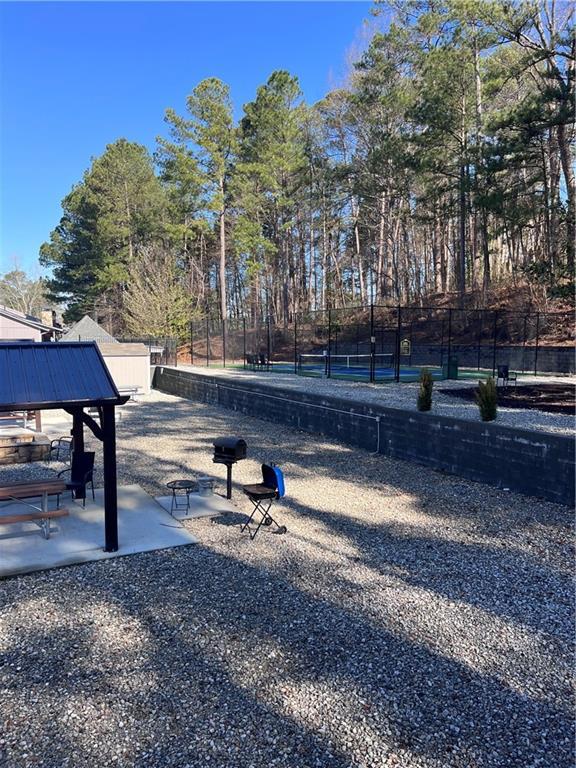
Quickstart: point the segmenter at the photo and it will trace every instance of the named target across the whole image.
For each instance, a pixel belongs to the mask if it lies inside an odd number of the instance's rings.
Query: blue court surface
[[[331,360],[329,375],[326,360],[318,359],[314,362],[305,361],[295,365],[293,361],[272,362],[268,367],[255,369],[269,372],[297,374],[304,377],[327,378],[351,381],[370,382],[370,366],[363,364],[345,363]],[[400,365],[399,378],[401,382],[413,382],[418,381],[422,370],[427,367],[435,381],[445,380],[446,376],[439,365],[420,366]],[[396,370],[394,366],[385,366],[381,365],[374,368],[374,382],[379,383],[394,382],[396,378]],[[483,379],[491,376],[492,372],[488,370],[466,369],[461,368],[458,372],[458,379]],[[250,370],[250,368],[241,363],[229,365],[232,368]]]
[[[359,367],[353,366],[347,367],[330,365],[329,378],[340,379],[344,379],[354,381],[370,380],[370,371],[369,367]],[[375,381],[387,381],[394,380],[396,376],[396,369],[392,367],[375,367],[374,372]],[[304,376],[325,377],[327,374],[324,366],[311,366],[307,365],[300,367],[298,374]],[[422,368],[418,367],[405,367],[401,366],[399,372],[400,380],[417,380],[419,379]],[[442,380],[444,377],[440,368],[427,367],[435,380]]]

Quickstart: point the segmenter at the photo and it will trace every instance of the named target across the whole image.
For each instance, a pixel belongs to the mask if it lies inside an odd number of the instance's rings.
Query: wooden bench
[[[138,398],[145,393],[142,387],[136,385],[132,386],[118,387],[118,391],[120,395],[129,395],[129,402],[136,403],[134,402],[139,402]]]
[[[5,515],[0,515],[0,524],[11,524],[21,522],[33,522],[40,527],[46,540],[50,538],[50,519],[66,516],[70,513],[65,507],[53,510],[48,510],[48,496],[61,493],[66,490],[66,483],[60,479],[25,482],[19,482],[8,485],[0,486],[0,501],[20,501],[30,507],[30,511]],[[23,500],[39,496],[42,500],[40,508]]]
[[[23,429],[27,427],[27,422],[33,418],[35,421],[35,427],[36,431],[41,431],[41,422],[40,411],[20,411],[16,412],[6,412],[0,414],[0,421],[5,420],[22,420]]]

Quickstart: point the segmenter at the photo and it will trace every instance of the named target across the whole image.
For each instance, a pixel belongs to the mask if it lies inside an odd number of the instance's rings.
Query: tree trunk
[[[227,302],[226,291],[226,244],[225,221],[224,190],[224,179],[222,176],[219,182],[220,192],[222,199],[222,208],[220,212],[220,249],[219,272],[220,294],[220,311],[223,328],[223,340],[225,344],[226,336]]]
[[[562,124],[558,126],[558,142],[560,153],[560,158],[567,191],[567,218],[566,223],[567,245],[567,266],[571,271],[574,267],[575,259],[576,195],[576,181],[570,155],[570,143],[566,131],[566,126]]]
[[[127,181],[125,179],[124,182],[125,200],[128,232],[128,243],[129,259],[129,263],[132,264],[133,260],[134,253],[133,246],[132,229],[131,222],[131,210],[129,198]]]

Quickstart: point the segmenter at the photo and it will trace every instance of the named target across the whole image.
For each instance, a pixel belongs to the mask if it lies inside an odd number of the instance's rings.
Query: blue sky
[[[60,201],[80,178],[92,158],[102,153],[106,145],[121,136],[144,144],[152,151],[156,136],[166,134],[163,116],[167,106],[182,112],[186,95],[203,78],[215,75],[230,85],[238,116],[244,103],[253,99],[257,88],[276,69],[286,69],[298,76],[307,102],[319,100],[346,71],[346,57],[350,47],[361,45],[365,20],[369,19],[370,2],[99,2],[4,2],[0,4],[0,102],[1,118],[0,151],[0,273],[11,270],[16,258],[21,268],[31,272],[37,268],[38,248],[60,220]]]

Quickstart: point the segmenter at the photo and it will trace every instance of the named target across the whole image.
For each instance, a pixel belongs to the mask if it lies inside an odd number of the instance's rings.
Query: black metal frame
[[[74,468],[73,463],[74,459],[73,457],[71,466],[57,473],[57,477],[60,478],[65,474],[71,472],[71,478],[69,482],[66,482],[67,490],[72,491],[76,498],[81,498],[83,508],[85,508],[86,494],[86,486],[91,485],[92,497],[95,501],[95,493],[93,481],[93,474],[94,470],[93,466],[82,475],[81,479],[72,479],[72,473]],[[76,457],[92,454],[94,456],[93,452],[82,453],[76,452]],[[60,494],[57,494],[57,507],[59,504]]]
[[[241,533],[248,529],[249,531],[250,539],[254,540],[258,532],[263,525],[268,526],[275,525],[279,534],[285,533],[287,529],[284,525],[280,525],[270,514],[269,511],[273,503],[277,498],[277,493],[275,490],[273,496],[269,497],[258,497],[245,491],[254,508],[249,518],[241,527]],[[254,531],[250,530],[249,526],[252,522],[256,513],[260,513],[261,517]]]
[[[403,380],[400,348],[401,336],[410,334],[411,343],[410,366],[419,367],[423,366],[443,368],[447,358],[466,356],[467,362],[460,361],[460,367],[482,370],[495,377],[497,365],[515,355],[517,372],[538,374],[542,331],[544,323],[569,314],[564,312],[543,313],[460,307],[403,305],[398,303],[317,310],[293,316],[291,325],[276,325],[272,317],[266,316],[249,321],[246,317],[237,318],[233,325],[228,320],[225,329],[216,317],[202,319],[203,327],[195,323],[191,324],[191,338],[195,347],[190,361],[229,365],[235,358],[245,369],[270,370],[276,362],[293,364],[294,373],[300,373],[300,354],[319,354],[325,348],[327,358],[324,375],[330,378],[338,374],[331,364],[331,356],[340,352],[339,346],[345,345],[343,330],[348,329],[350,354],[354,345],[353,331],[356,327],[356,354],[370,352],[371,361],[365,377],[369,382],[381,381],[375,357],[378,351],[384,352],[384,342],[394,357],[392,378],[397,381]],[[266,365],[262,366],[258,355],[258,362],[248,362],[247,350],[266,347]],[[226,359],[213,355],[214,341],[222,335],[226,345]],[[414,358],[415,346],[430,347],[429,359],[421,362]],[[315,325],[324,329],[324,339],[314,331]],[[276,355],[277,344],[281,344],[282,358]],[[199,344],[205,346],[206,356],[199,350]],[[235,348],[237,352],[231,356],[229,348]],[[436,353],[440,359],[435,363]]]
[[[60,452],[65,449],[67,461],[70,462],[73,449],[73,438],[70,436],[61,436],[61,437],[50,440],[50,448],[48,458],[49,463],[53,457],[53,452],[55,452],[55,460],[60,462]]]
[[[171,481],[166,484],[172,493],[170,513],[173,517],[174,510],[182,509],[186,509],[186,514],[188,515],[190,508],[190,493],[192,493],[197,485],[197,481],[189,480],[178,480],[176,481]],[[186,497],[186,503],[179,503],[177,499],[185,497]],[[182,491],[182,494],[178,495],[176,491]],[[181,483],[186,483],[186,485],[176,485]]]

